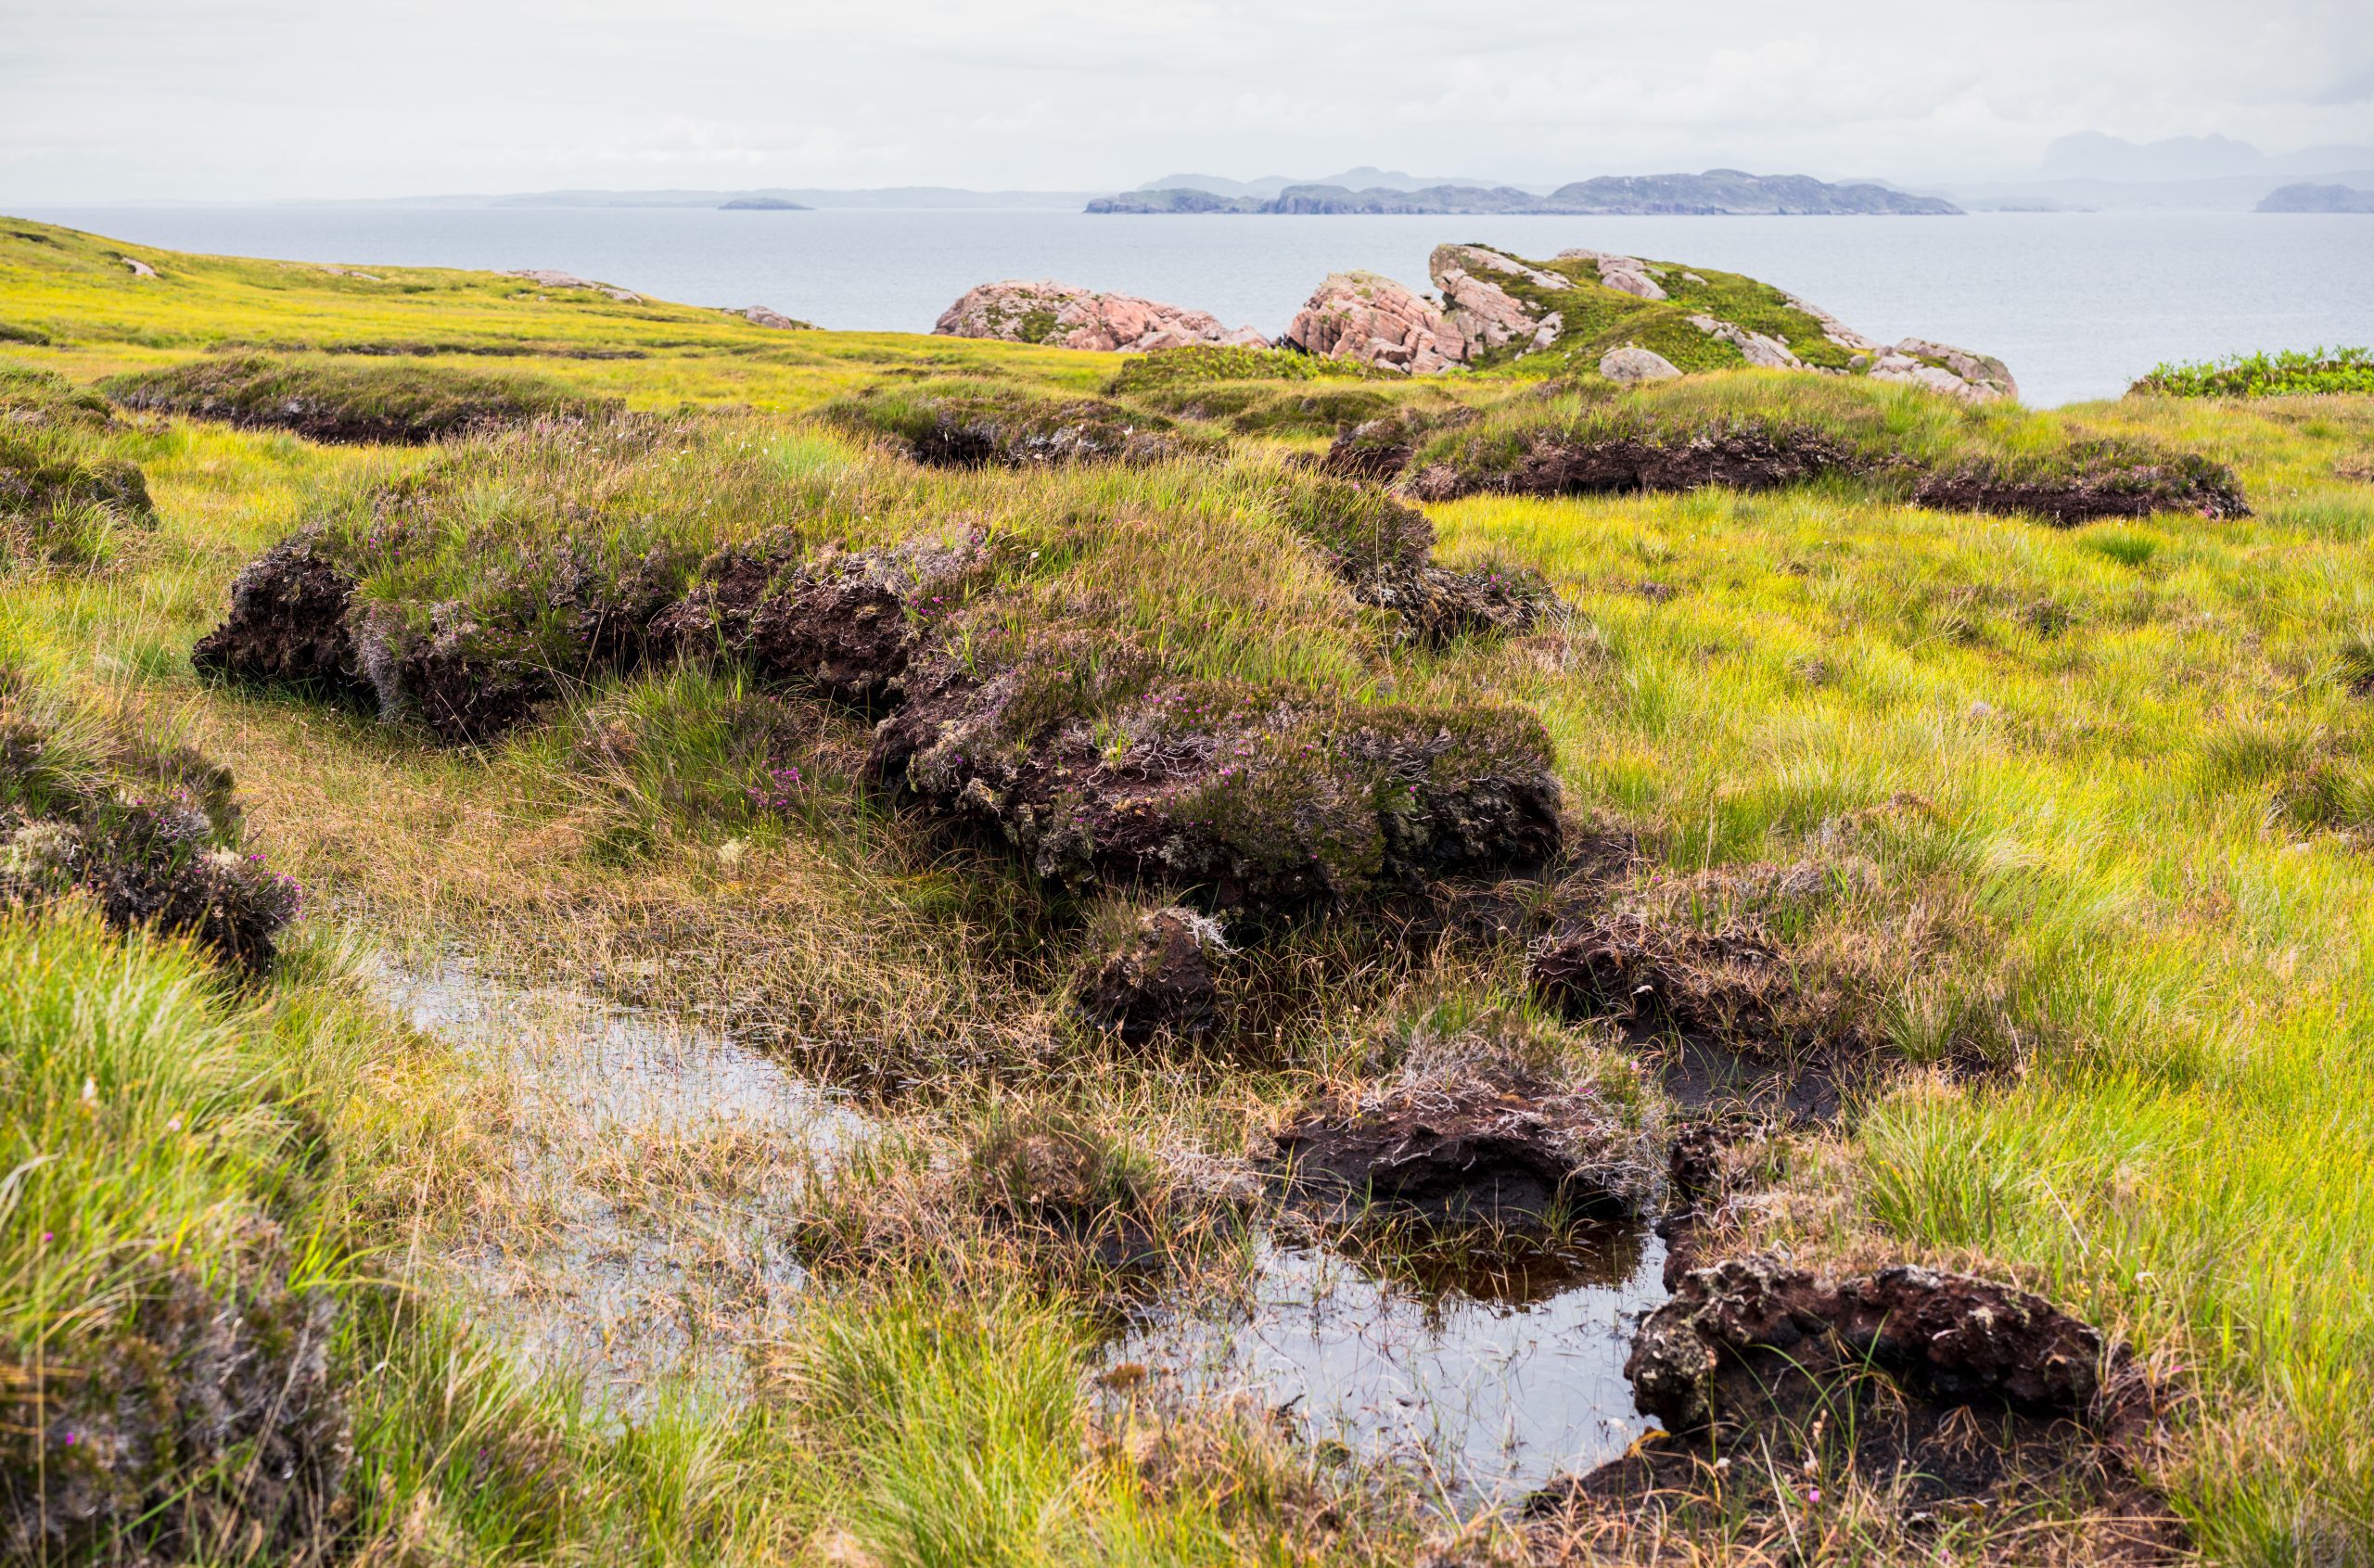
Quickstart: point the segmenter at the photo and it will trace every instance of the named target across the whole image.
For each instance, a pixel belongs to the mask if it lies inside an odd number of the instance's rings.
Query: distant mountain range
[[[1449,215],[1521,213],[1903,213],[1952,211],[2250,210],[2280,188],[2303,183],[2374,189],[2374,144],[2320,146],[2276,155],[2218,134],[2140,143],[2088,131],[2052,142],[2033,172],[1990,179],[1899,184],[1872,180],[1829,182],[1800,175],[1757,176],[1724,169],[1640,177],[1602,177],[1557,185],[1524,185],[1476,175],[1423,175],[1363,165],[1316,180],[1270,175],[1246,181],[1193,172],[1168,174],[1132,190],[976,190],[938,185],[624,190],[572,189],[291,205],[357,205],[424,208],[627,208],[785,210],[803,209],[1083,210],[1101,212],[1401,212]]]
[[[1948,201],[1869,183],[1835,185],[1800,175],[1758,175],[1719,168],[1701,173],[1597,178],[1570,183],[1543,193],[1508,185],[1437,184],[1410,188],[1379,185],[1357,190],[1339,184],[1284,185],[1272,195],[1221,193],[1169,183],[1088,202],[1088,213],[1419,214],[1954,215],[1962,210]]]

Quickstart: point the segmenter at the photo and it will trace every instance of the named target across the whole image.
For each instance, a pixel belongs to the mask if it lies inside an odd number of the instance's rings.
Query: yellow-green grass
[[[2374,1503],[2374,1450],[2361,1391],[2374,1363],[2374,1320],[2355,1282],[2374,1262],[2374,1123],[2360,1093],[2374,1055],[2362,1004],[2374,895],[2368,818],[2332,809],[2368,766],[2369,717],[2345,656],[2374,606],[2363,541],[2374,526],[2374,491],[2321,485],[2334,444],[2374,425],[2368,404],[2337,399],[2281,422],[2241,412],[2118,411],[2243,462],[2263,515],[2246,522],[2169,517],[2068,530],[1815,498],[1693,497],[1627,502],[1463,501],[1436,513],[1451,550],[1480,545],[1537,565],[1574,597],[1604,650],[1585,678],[1512,672],[1551,726],[1576,792],[1650,826],[1669,862],[1786,856],[1843,814],[1910,793],[1935,812],[1897,853],[1947,866],[1991,921],[2035,1050],[2018,1082],[1910,1090],[1881,1105],[1851,1136],[1855,1218],[1924,1254],[2001,1259],[2189,1367],[2206,1422],[2179,1485],[2207,1542],[2236,1556],[2278,1558],[2365,1528]],[[1928,998],[1906,995],[1896,1027],[1917,1039]]]
[[[589,392],[625,396],[637,408],[670,408],[681,401],[743,402],[763,408],[803,408],[894,370],[917,369],[941,375],[988,369],[1084,395],[1112,373],[1110,355],[901,334],[782,331],[757,326],[735,314],[656,300],[623,302],[586,290],[550,290],[522,278],[450,269],[351,266],[336,273],[317,264],[194,255],[128,245],[24,219],[0,219],[0,326],[48,338],[45,344],[19,343],[0,330],[0,351],[43,347],[41,361],[87,382],[101,373],[174,363],[204,351],[231,347],[419,358],[421,350],[465,366],[491,354],[495,364],[545,370]],[[139,259],[158,275],[138,277],[119,258]]]
[[[1905,794],[1926,801],[1861,844],[1889,874],[1949,890],[2027,1047],[2023,1074],[1971,1084],[1915,1080],[1803,1167],[1767,1230],[1819,1256],[1907,1256],[2012,1270],[2183,1369],[2199,1396],[2167,1478],[2212,1556],[2270,1562],[2365,1551],[2374,1536],[2374,1311],[2358,1285],[2374,1257],[2364,968],[2373,890],[2363,653],[2374,625],[2374,489],[2336,476],[2374,446],[2374,401],[2335,396],[2252,407],[2138,398],[2070,412],[2092,429],[2159,439],[2236,465],[2258,516],[2219,522],[2181,515],[2060,530],[1816,491],[1563,501],[1479,497],[1432,509],[1448,565],[1490,556],[1540,569],[1576,606],[1572,622],[1504,645],[1408,648],[1360,610],[1276,515],[1277,469],[1259,461],[1026,473],[928,473],[813,427],[754,421],[804,530],[862,542],[972,524],[1096,535],[1094,592],[1024,594],[1027,616],[1162,634],[1190,667],[1427,700],[1512,699],[1542,715],[1573,806],[1636,831],[1668,869],[1823,853],[1823,825]],[[631,954],[674,971],[654,989],[723,1001],[796,1044],[838,1026],[892,1059],[1142,1081],[1217,1140],[1281,1092],[1281,1079],[1221,1063],[1133,1067],[1088,1055],[1056,1012],[1044,922],[988,857],[948,852],[854,792],[807,816],[750,812],[738,799],[752,759],[721,740],[731,679],[665,669],[577,693],[557,722],[482,754],[450,755],[346,714],[197,684],[183,660],[240,563],[359,482],[426,459],[177,423],[111,438],[144,465],[163,521],[101,572],[19,575],[0,593],[0,641],[54,682],[181,729],[239,770],[254,835],[359,928],[385,940],[462,938],[596,969]],[[471,1559],[744,1561],[860,1549],[885,1562],[1090,1560],[1123,1547],[1151,1562],[1257,1558],[1291,1509],[1222,1552],[1208,1507],[1078,1468],[1079,1409],[1059,1386],[1079,1363],[1079,1318],[1040,1294],[925,1301],[933,1281],[891,1278],[826,1299],[784,1358],[780,1397],[727,1417],[680,1406],[619,1437],[557,1394],[478,1364],[469,1336],[413,1317],[364,1315],[389,1364],[366,1397],[366,1455],[407,1478],[372,1528]],[[716,322],[719,347],[535,367],[650,409],[690,397],[804,409],[933,352],[1045,387],[1091,390],[1109,359],[943,340],[817,337],[799,364],[734,351],[759,330]],[[134,279],[99,271],[40,283],[62,345],[7,352],[82,376],[188,352],[102,337]],[[397,1134],[429,1099],[392,1076],[340,1090],[378,1133],[355,1144],[375,1192],[428,1179],[435,1138]],[[452,303],[522,333],[641,342],[632,310],[507,300],[482,276]],[[306,283],[359,337],[434,321],[428,294],[382,301]],[[263,288],[228,263],[176,320],[262,321]],[[1305,1069],[1336,1065],[1355,983],[1283,1054]],[[1917,1056],[1946,999],[1909,989],[1886,1026]],[[474,1494],[470,1453],[491,1442],[518,1468]],[[808,715],[821,755],[862,744],[849,720]],[[538,1488],[558,1473],[590,1504],[575,1516]],[[612,754],[590,744],[614,725],[649,744]],[[0,320],[19,317],[14,274],[0,274]]]

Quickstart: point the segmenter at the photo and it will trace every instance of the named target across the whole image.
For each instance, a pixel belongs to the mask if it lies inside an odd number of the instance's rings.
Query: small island
[[[2280,187],[2260,199],[2254,210],[2265,213],[2374,213],[2374,190],[2358,189],[2336,184],[2300,183]]]
[[[767,197],[745,197],[729,200],[721,204],[719,210],[749,210],[795,211],[810,210],[802,204],[781,198]]]

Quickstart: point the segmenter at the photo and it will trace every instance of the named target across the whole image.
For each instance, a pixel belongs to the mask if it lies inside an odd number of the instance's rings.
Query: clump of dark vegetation
[[[436,364],[370,364],[327,357],[287,357],[238,353],[192,360],[163,368],[119,375],[100,384],[107,395],[124,407],[227,422],[242,427],[283,429],[319,441],[420,444],[541,420],[585,420],[616,409],[618,401],[583,394],[548,378],[525,372],[492,373]]]
[[[102,444],[112,417],[106,401],[50,372],[0,365],[0,547],[12,561],[88,566],[105,559],[109,537],[119,527],[152,528],[157,520],[143,474],[136,463],[106,453]]]
[[[1192,345],[1128,357],[1103,389],[1108,398],[1170,392],[1205,383],[1385,378],[1388,374],[1353,362],[1320,358],[1288,350],[1214,345]]]
[[[1163,415],[1094,399],[1058,400],[991,386],[928,385],[908,388],[871,387],[826,406],[825,417],[856,433],[894,437],[916,462],[938,467],[1018,467],[1097,462],[1134,465],[1159,462],[1202,448]]]
[[[84,896],[116,930],[142,928],[191,938],[243,975],[260,975],[273,962],[274,936],[298,911],[297,885],[243,851],[229,771],[183,748],[160,747],[66,720],[45,706],[20,674],[0,672],[0,905],[38,910],[70,896]]]
[[[2044,415],[2001,404],[1970,405],[1921,391],[1845,378],[1744,374],[1657,384],[1617,394],[1585,394],[1557,401],[1516,400],[1474,425],[1432,436],[1393,469],[1422,500],[1439,501],[1479,492],[1554,495],[1686,491],[1714,486],[1755,491],[1832,479],[1888,498],[1941,507],[2036,516],[2062,524],[2179,509],[2219,518],[2250,511],[2231,469],[2210,459],[2129,437],[2096,437]],[[1330,458],[1340,470],[1359,465],[1380,478],[1394,443],[1381,440]]]
[[[1168,907],[1145,912],[1095,955],[1078,989],[1077,1003],[1081,1015],[1093,1026],[1132,1043],[1144,1043],[1163,1034],[1190,1037],[1214,1033],[1223,1023],[1224,1004],[1212,960],[1229,951],[1218,921],[1185,908]]]
[[[1539,574],[1509,564],[1455,571],[1434,563],[1434,527],[1424,515],[1380,490],[1329,477],[1291,486],[1282,494],[1281,510],[1288,527],[1321,549],[1359,602],[1395,614],[1409,637],[1436,646],[1466,635],[1521,631],[1534,625],[1555,601]]]
[[[811,689],[837,701],[871,710],[885,708],[900,695],[908,663],[936,621],[944,622],[978,583],[989,559],[977,539],[955,547],[923,540],[875,551],[846,553],[829,547],[810,557],[800,536],[785,529],[747,545],[730,546],[704,562],[684,598],[652,622],[654,634],[689,656],[722,658],[745,665],[767,681]]]
[[[1481,1227],[1526,1237],[1556,1232],[1571,1220],[1637,1217],[1647,1206],[1656,1178],[1651,1097],[1633,1064],[1561,1027],[1492,1010],[1454,1027],[1422,1020],[1387,1032],[1372,1064],[1388,1069],[1369,1082],[1324,1090],[1298,1109],[1276,1135],[1277,1168],[1295,1198],[1318,1207],[1334,1226]]]
[[[1620,1460],[1549,1487],[1527,1505],[1536,1529],[1554,1541],[1618,1528],[1689,1532],[1714,1529],[1753,1550],[1780,1547],[1809,1531],[1841,1534],[1895,1558],[1925,1556],[1984,1519],[1985,1528],[2056,1539],[2084,1562],[2171,1562],[2185,1557],[2188,1535],[2161,1493],[2138,1472],[2163,1434],[2163,1396],[2124,1346],[2030,1293],[1971,1276],[1902,1266],[1832,1282],[1768,1256],[1747,1256],[1691,1271],[1641,1329],[1625,1370],[1639,1406],[1663,1428]]]
[[[336,1304],[325,1292],[290,1287],[290,1257],[275,1227],[256,1221],[212,1281],[192,1268],[155,1261],[127,1320],[103,1343],[39,1368],[16,1363],[0,1346],[0,1552],[12,1561],[205,1561],[226,1541],[249,1554],[266,1549],[300,1558],[338,1533],[351,1506],[341,1493],[351,1460],[351,1420],[328,1360]]]
[[[1668,1093],[1684,1104],[1746,1108],[1822,1122],[1837,1116],[1850,1093],[1909,1060],[1969,1075],[2003,1068],[2021,1050],[2000,975],[1991,970],[1981,918],[1933,887],[1891,888],[1873,862],[1840,845],[1814,859],[1673,875],[1653,873],[1614,891],[1554,896],[1546,931],[1531,945],[1530,976],[1537,994],[1570,1016],[1610,1022],[1654,1064]]]
[[[362,675],[347,618],[356,586],[354,578],[332,559],[319,527],[301,529],[245,567],[232,582],[227,619],[194,644],[190,662],[201,675],[311,690],[325,695],[361,696],[371,689]]]
[[[2128,395],[2222,398],[2374,393],[2374,349],[2350,347],[2237,355],[2219,361],[2185,364],[2163,363],[2128,388]]]

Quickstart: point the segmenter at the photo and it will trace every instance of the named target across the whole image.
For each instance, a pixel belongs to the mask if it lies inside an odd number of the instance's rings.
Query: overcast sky
[[[2374,139],[2374,3],[2365,0],[1694,0],[1670,6],[1630,0],[1371,0],[1338,6],[1290,0],[1019,0],[999,6],[937,0],[0,0],[0,199],[29,203],[386,196],[554,187],[951,185],[1066,190],[1122,187],[1171,172],[1313,176],[1357,164],[1531,182],[1729,164],[1759,171],[1958,179],[2030,170],[2052,137],[2084,129],[2141,139],[2220,133],[2275,149]]]

